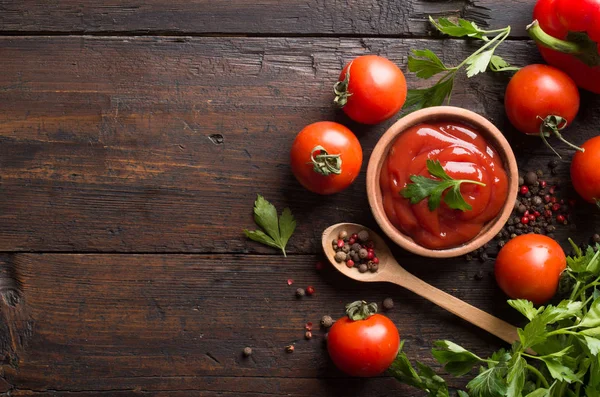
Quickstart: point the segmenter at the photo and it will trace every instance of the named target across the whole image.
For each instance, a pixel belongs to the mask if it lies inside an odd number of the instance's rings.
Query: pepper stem
[[[350,79],[350,71],[352,64],[351,62],[346,71],[345,77],[343,81],[339,81],[335,83],[334,88],[334,92],[336,96],[334,99],[334,105],[340,108],[344,107],[348,100],[348,98],[353,94],[348,91]]]
[[[371,303],[369,304],[365,301],[356,301],[346,305],[346,313],[349,318],[354,321],[364,320],[377,313],[378,308],[376,303]]]
[[[584,152],[584,149],[568,141],[564,138],[560,132],[562,130],[568,125],[568,121],[564,118],[560,116],[550,115],[543,119],[539,116],[537,117],[543,121],[540,127],[540,136],[545,144],[560,158],[562,159],[562,157],[550,144],[546,138],[553,135],[566,144],[572,148],[579,151]]]
[[[327,176],[331,174],[335,174],[337,175],[341,174],[342,168],[342,160],[340,154],[329,154],[323,146],[317,145],[311,152],[311,162],[307,163],[313,165],[313,171],[324,176]]]
[[[583,50],[580,45],[576,43],[555,38],[556,37],[551,36],[542,29],[537,20],[534,20],[531,24],[526,27],[526,29],[532,39],[537,43],[551,49],[568,54],[580,54]]]

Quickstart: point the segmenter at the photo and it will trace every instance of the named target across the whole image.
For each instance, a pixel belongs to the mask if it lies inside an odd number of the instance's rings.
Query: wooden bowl
[[[469,110],[448,106],[439,106],[416,111],[402,118],[390,127],[380,139],[372,152],[367,169],[367,193],[371,210],[377,222],[385,234],[398,245],[411,252],[422,256],[436,258],[445,258],[461,256],[481,247],[495,237],[509,218],[513,210],[518,190],[518,170],[516,160],[510,145],[500,131],[489,121],[483,117]],[[487,223],[476,237],[464,244],[456,247],[438,250],[424,247],[416,243],[412,238],[398,230],[389,220],[384,210],[380,185],[380,173],[391,146],[399,135],[409,128],[420,123],[439,121],[452,121],[466,124],[476,129],[487,142],[495,148],[502,160],[508,176],[509,184],[507,199],[499,213],[495,218]]]

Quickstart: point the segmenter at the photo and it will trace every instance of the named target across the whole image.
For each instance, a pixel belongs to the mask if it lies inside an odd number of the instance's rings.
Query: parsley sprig
[[[410,200],[411,204],[415,204],[428,197],[428,205],[430,212],[438,208],[441,202],[443,193],[448,190],[443,199],[450,209],[458,209],[464,211],[471,210],[472,206],[466,202],[460,191],[461,184],[465,183],[469,183],[486,186],[483,182],[469,180],[455,180],[447,174],[438,160],[426,160],[427,168],[430,174],[439,179],[433,179],[418,175],[413,175],[410,177],[411,183],[401,190],[401,195]]]
[[[296,228],[296,222],[289,208],[284,209],[280,217],[278,217],[276,207],[258,194],[254,206],[254,218],[255,222],[262,230],[258,229],[253,231],[244,230],[245,235],[250,239],[275,248],[279,248],[282,252],[287,257],[285,249],[286,245]]]
[[[567,259],[568,266],[562,282],[572,281],[568,298],[555,305],[536,307],[528,300],[508,300],[509,304],[527,318],[528,323],[518,330],[519,340],[513,344],[510,350],[501,349],[485,360],[455,343],[445,340],[435,342],[432,352],[435,359],[443,366],[445,371],[455,376],[463,376],[472,372],[473,368],[478,366],[477,374],[466,384],[466,391],[458,390],[456,395],[463,397],[520,397],[561,397],[565,396],[580,397],[600,397],[600,289],[600,243],[583,251],[574,245],[576,255]],[[401,351],[390,369],[390,374],[400,381],[425,391],[428,396],[443,397],[450,396],[450,390],[443,378],[430,368],[420,363],[414,369],[405,353]],[[537,353],[531,355],[531,349]]]
[[[408,90],[408,95],[404,107],[408,109],[415,110],[427,107],[442,105],[446,99],[449,104],[456,74],[465,66],[467,77],[472,77],[489,69],[495,72],[519,70],[512,66],[502,58],[494,53],[497,48],[509,35],[511,30],[510,25],[503,29],[489,30],[484,30],[480,28],[473,22],[459,18],[456,24],[446,18],[440,18],[436,21],[430,15],[429,19],[431,23],[439,32],[454,37],[464,37],[482,40],[485,44],[464,60],[459,65],[451,67],[445,65],[436,54],[429,50],[413,50],[408,59],[408,69],[422,79],[428,79],[443,72],[442,76],[434,86],[424,89],[414,89]]]

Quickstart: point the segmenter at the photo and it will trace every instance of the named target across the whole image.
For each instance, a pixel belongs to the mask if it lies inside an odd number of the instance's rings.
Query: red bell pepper
[[[544,59],[550,64],[566,72],[576,83],[580,87],[595,93],[600,93],[600,58],[599,54],[600,40],[600,0],[538,0],[535,6],[533,15],[534,21],[527,29],[531,37],[535,40]]]

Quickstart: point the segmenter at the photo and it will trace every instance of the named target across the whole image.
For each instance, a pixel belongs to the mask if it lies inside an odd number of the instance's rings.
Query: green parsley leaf
[[[507,385],[504,376],[506,372],[506,366],[505,362],[485,370],[482,369],[481,373],[467,384],[467,388],[473,397],[502,397],[506,395],[507,391]]]
[[[509,63],[499,56],[495,55],[494,54],[491,58],[489,65],[490,70],[494,72],[511,71],[515,71],[520,69],[521,68],[511,66]]]
[[[387,371],[399,381],[427,392],[430,397],[449,397],[449,392],[445,381],[440,377],[430,368],[421,363],[417,363],[418,371],[413,368],[405,353],[402,350],[404,342],[401,342],[400,350],[396,358]]]
[[[484,360],[462,347],[452,342],[445,340],[442,341],[436,341],[433,345],[437,348],[432,349],[432,354],[437,361],[444,366],[445,370],[455,376],[461,376],[470,372],[474,365]]]
[[[457,390],[457,395],[460,397],[469,397],[468,393],[465,392],[461,390]]]
[[[596,328],[591,328],[583,330],[579,332],[580,334],[595,337],[600,337],[600,327],[594,327]]]
[[[560,381],[564,381],[568,383],[581,381],[574,372],[571,367],[575,365],[575,360],[566,354],[571,350],[572,346],[568,346],[568,347],[559,352],[543,356],[538,357],[538,359],[543,361],[548,369],[552,377]]]
[[[508,383],[507,388],[507,397],[517,397],[521,396],[525,383],[525,371],[527,363],[525,359],[519,354],[513,356],[508,364],[509,370],[508,369],[507,380]]]
[[[540,309],[535,309],[532,302],[527,300],[521,299],[515,300],[508,300],[508,304],[517,310],[527,318],[531,320],[539,313]]]
[[[453,88],[454,80],[452,77],[451,79],[441,80],[438,83],[431,87],[426,89],[408,89],[407,98],[405,102],[404,108],[407,109],[413,108],[418,109],[429,107],[442,105],[448,97],[448,102]]]
[[[408,60],[408,67],[409,71],[416,73],[417,77],[427,79],[439,73],[450,70],[443,63],[432,50],[427,49],[423,50],[412,50],[412,55],[409,55]]]
[[[257,225],[264,230],[253,230],[255,231],[244,230],[245,235],[252,240],[272,247],[280,249],[286,257],[285,247],[296,227],[296,222],[289,208],[285,208],[280,218],[278,219],[276,208],[260,195],[258,195],[254,205],[254,219]]]
[[[452,209],[456,209],[464,211],[473,209],[464,199],[460,191],[460,185],[463,183],[470,183],[484,186],[486,185],[478,181],[466,180],[456,180],[450,177],[445,171],[438,160],[426,160],[427,168],[430,174],[442,180],[437,180],[418,175],[413,175],[410,177],[411,183],[401,190],[401,195],[410,200],[411,204],[415,204],[428,197],[428,206],[430,211],[433,211],[439,207],[444,192],[450,188],[444,197],[444,202]]]
[[[548,336],[548,332],[546,327],[547,323],[546,323],[545,319],[540,316],[537,316],[532,320],[522,329],[517,330],[521,343],[524,349],[528,349],[529,348],[545,341]]]
[[[430,15],[429,19],[432,25],[439,31],[444,34],[454,37],[466,37],[464,36],[480,39],[487,39],[485,36],[485,31],[481,30],[474,22],[462,19],[458,19],[457,25],[446,18],[440,18],[436,21]]]
[[[590,352],[593,356],[597,356],[600,351],[600,339],[593,337],[583,335],[583,341],[590,351]]]
[[[471,58],[467,62],[468,65],[467,70],[467,76],[468,78],[472,77],[477,74],[482,73],[486,71],[491,60],[492,56],[494,52],[494,48],[483,52]]]
[[[600,326],[600,299],[596,299],[591,305],[587,313],[582,319],[578,326],[583,327],[590,328]]]

